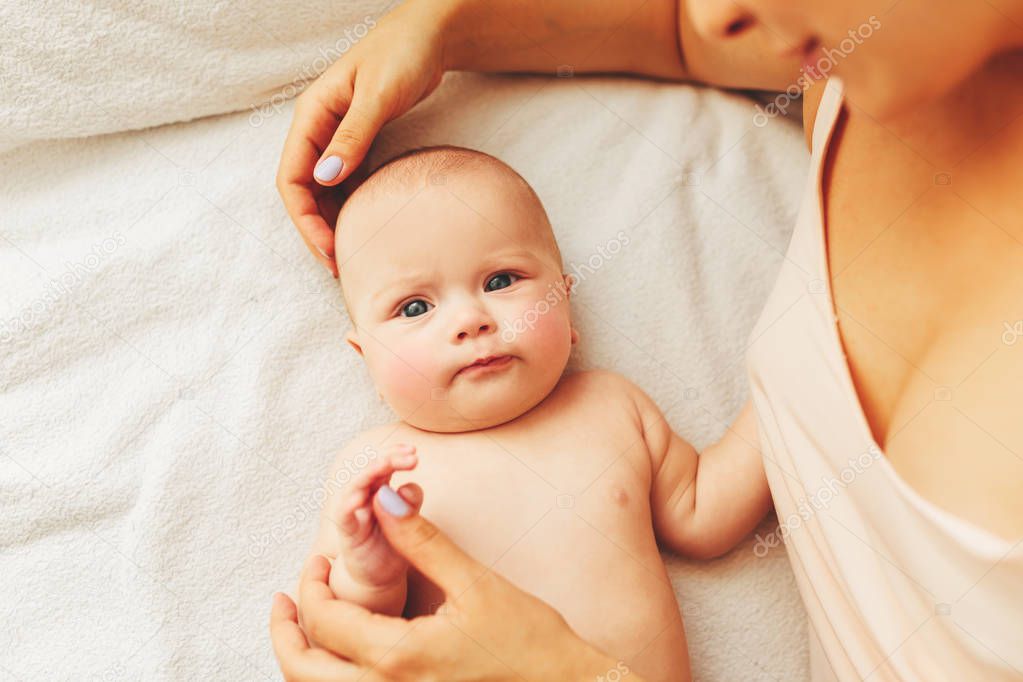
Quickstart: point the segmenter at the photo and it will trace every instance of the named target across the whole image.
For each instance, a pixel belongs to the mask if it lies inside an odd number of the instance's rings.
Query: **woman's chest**
[[[1017,414],[1023,368],[1023,334],[1016,334],[1016,322],[1023,319],[1023,212],[1004,210],[1018,200],[1010,190],[992,190],[992,168],[979,168],[967,158],[945,170],[880,126],[852,117],[837,129],[825,175],[828,264],[841,338],[859,399],[875,438],[901,476],[922,495],[938,505],[1003,535],[1023,534],[1023,507],[1014,492],[1023,481],[1023,424]]]

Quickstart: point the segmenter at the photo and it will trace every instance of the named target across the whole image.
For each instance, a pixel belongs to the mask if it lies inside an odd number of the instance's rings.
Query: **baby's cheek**
[[[384,397],[396,412],[403,416],[418,408],[424,401],[429,400],[439,372],[435,358],[420,344],[391,344],[389,348],[381,347],[373,352],[372,371],[375,383]]]
[[[535,311],[523,317],[527,324],[523,325],[524,329],[518,340],[524,350],[533,354],[534,358],[547,360],[553,364],[563,365],[571,348],[569,312],[566,302],[546,307],[542,306],[532,309]]]

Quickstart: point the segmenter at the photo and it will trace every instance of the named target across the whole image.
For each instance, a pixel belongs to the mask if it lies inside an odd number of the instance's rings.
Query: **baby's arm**
[[[360,605],[372,612],[395,616],[402,615],[407,595],[407,561],[391,547],[379,529],[372,510],[372,499],[378,489],[389,482],[393,472],[415,468],[417,461],[414,447],[406,445],[390,446],[381,454],[371,446],[358,450],[354,442],[342,452],[332,470],[327,486],[329,493],[321,515],[320,527],[312,552],[325,555],[333,561],[328,583],[337,597]],[[417,486],[408,484],[397,491],[412,506],[418,509],[423,499]],[[344,485],[337,491],[337,483],[350,477]]]
[[[660,540],[683,555],[703,559],[719,556],[729,550],[755,527],[770,509],[772,503],[762,461],[752,403],[748,402],[723,438],[699,454],[690,444],[674,433],[653,401],[637,390],[645,438],[652,460],[651,508],[655,533]]]

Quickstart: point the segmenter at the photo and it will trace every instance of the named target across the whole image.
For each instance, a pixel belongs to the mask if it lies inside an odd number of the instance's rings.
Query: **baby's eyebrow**
[[[514,247],[516,248],[505,250],[499,250],[488,256],[486,263],[495,267],[500,267],[499,261],[504,260],[513,260],[517,259],[538,262],[541,258],[536,252],[527,250],[521,247]]]
[[[425,277],[418,275],[409,276],[409,274],[395,279],[391,280],[381,287],[377,289],[371,294],[370,299],[375,305],[379,300],[397,296],[397,291],[410,290],[424,285],[427,281]]]

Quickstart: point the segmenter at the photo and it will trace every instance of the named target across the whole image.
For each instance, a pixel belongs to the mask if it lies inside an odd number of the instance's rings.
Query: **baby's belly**
[[[624,461],[614,465],[588,488],[574,495],[554,495],[546,485],[531,485],[526,481],[502,481],[490,489],[490,512],[481,498],[456,501],[449,498],[424,507],[424,512],[468,552],[523,589],[546,601],[559,611],[580,636],[621,662],[617,675],[627,668],[651,680],[689,680],[689,668],[686,642],[678,605],[656,545],[650,522],[647,492],[639,487]],[[408,616],[435,612],[444,599],[442,593],[416,573],[411,576]],[[467,515],[466,509],[481,510]]]

